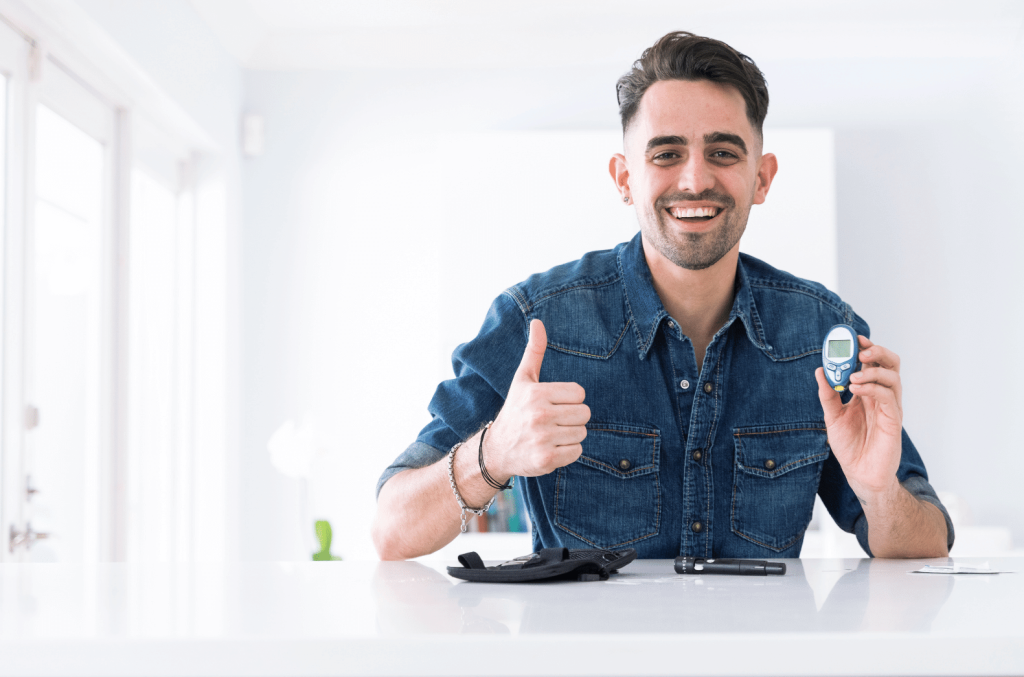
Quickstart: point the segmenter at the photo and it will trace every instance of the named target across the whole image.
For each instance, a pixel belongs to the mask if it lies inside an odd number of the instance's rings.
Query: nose
[[[712,167],[700,153],[691,153],[684,163],[680,165],[680,171],[678,179],[678,187],[680,191],[692,193],[698,195],[704,191],[713,188],[715,184],[715,178]]]

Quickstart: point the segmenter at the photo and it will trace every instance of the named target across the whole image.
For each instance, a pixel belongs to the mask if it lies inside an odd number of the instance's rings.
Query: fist
[[[540,383],[540,372],[547,344],[546,331],[542,321],[531,321],[529,339],[520,364],[513,378],[505,404],[485,438],[484,451],[485,462],[491,474],[502,481],[513,475],[528,476],[541,476],[575,461],[582,453],[582,443],[587,433],[585,426],[590,417],[590,409],[584,402],[586,392],[578,383]]]

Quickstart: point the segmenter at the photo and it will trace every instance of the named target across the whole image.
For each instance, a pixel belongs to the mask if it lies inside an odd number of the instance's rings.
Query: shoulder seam
[[[849,304],[844,302],[836,295],[826,289],[827,295],[815,289],[802,285],[785,282],[773,281],[768,281],[763,279],[749,280],[750,287],[756,287],[803,294],[811,297],[829,306],[846,319],[848,315]]]
[[[543,301],[569,292],[581,289],[593,289],[613,285],[619,281],[618,274],[610,280],[599,282],[590,282],[577,284],[567,287],[557,289],[537,298],[532,305],[536,305]]]
[[[587,281],[560,288],[555,288],[550,291],[544,291],[542,295],[531,301],[517,284],[502,292],[513,300],[524,314],[528,314],[538,305],[544,301],[569,292],[584,289],[595,289],[614,285],[622,280],[616,272],[612,278],[596,282]]]
[[[513,300],[524,315],[528,315],[531,307],[529,301],[522,293],[517,286],[511,286],[502,293],[508,296]]]

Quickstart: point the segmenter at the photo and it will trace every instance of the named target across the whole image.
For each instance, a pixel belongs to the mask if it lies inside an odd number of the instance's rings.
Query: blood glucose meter
[[[856,332],[848,325],[840,324],[833,327],[826,336],[822,349],[822,359],[827,380],[834,390],[838,392],[843,392],[848,388],[850,376],[857,368],[857,361],[859,350]]]

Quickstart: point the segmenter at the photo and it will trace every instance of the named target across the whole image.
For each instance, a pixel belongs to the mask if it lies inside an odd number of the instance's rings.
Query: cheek
[[[642,194],[649,196],[653,201],[661,196],[674,190],[675,183],[671,173],[666,171],[651,171],[644,175],[641,179],[639,188]]]
[[[752,181],[744,177],[729,177],[720,183],[722,189],[726,192],[735,200],[737,204],[750,204],[756,202],[758,184],[755,176]]]

